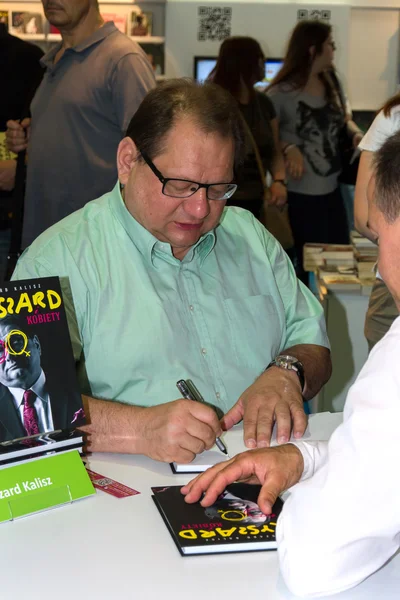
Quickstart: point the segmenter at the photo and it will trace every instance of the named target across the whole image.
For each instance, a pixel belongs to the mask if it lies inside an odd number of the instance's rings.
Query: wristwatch
[[[279,355],[270,362],[266,369],[266,370],[272,366],[276,366],[283,369],[292,370],[296,373],[299,379],[302,395],[305,387],[305,381],[304,368],[302,363],[295,357],[288,355]]]

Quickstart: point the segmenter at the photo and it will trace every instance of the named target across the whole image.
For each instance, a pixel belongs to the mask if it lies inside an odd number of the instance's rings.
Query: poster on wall
[[[199,6],[198,9],[198,33],[197,37],[199,41],[222,41],[231,35],[232,7]]]

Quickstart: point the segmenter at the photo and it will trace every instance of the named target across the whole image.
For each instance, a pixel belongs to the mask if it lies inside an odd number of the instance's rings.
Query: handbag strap
[[[245,130],[251,142],[253,149],[258,169],[262,185],[264,192],[268,189],[266,183],[266,178],[262,161],[258,146],[250,128],[244,117],[242,117]]]
[[[347,112],[346,101],[344,95],[343,89],[336,74],[334,70],[331,70],[324,73],[324,77],[335,94],[337,98],[339,104],[343,112],[345,119],[347,118]]]

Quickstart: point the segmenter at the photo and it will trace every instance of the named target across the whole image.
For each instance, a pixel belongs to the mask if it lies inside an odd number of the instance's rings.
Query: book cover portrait
[[[11,33],[20,34],[39,34],[43,33],[43,18],[40,13],[26,12],[21,12],[12,12],[11,25]]]
[[[132,11],[131,20],[131,36],[152,36],[152,12]]]
[[[61,430],[72,430],[84,423],[84,413],[75,370],[75,365],[59,279],[55,277],[0,283],[0,442]]]
[[[273,514],[267,516],[260,509],[257,503],[260,486],[241,483],[234,483],[227,487],[211,507],[202,507],[199,503],[187,504],[180,491],[180,486],[175,486],[152,488],[154,494],[153,499],[163,518],[181,554],[195,554],[276,549],[276,543],[275,532],[277,519],[282,507],[282,502],[279,498],[273,508]]]
[[[8,31],[8,11],[2,10],[0,10],[0,23],[2,23],[6,28]]]

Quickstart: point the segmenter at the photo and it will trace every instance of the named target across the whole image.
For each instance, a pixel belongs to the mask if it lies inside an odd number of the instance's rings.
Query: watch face
[[[296,358],[288,355],[281,355],[276,358],[276,362],[279,366],[286,367],[289,365],[292,365],[298,362]]]

